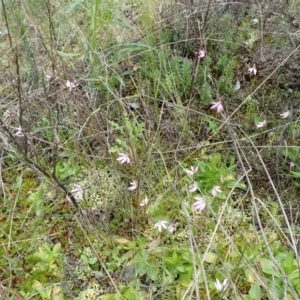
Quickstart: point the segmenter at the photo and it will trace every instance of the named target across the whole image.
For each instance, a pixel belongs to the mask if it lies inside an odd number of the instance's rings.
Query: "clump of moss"
[[[77,300],[97,300],[100,298],[98,297],[102,295],[106,292],[99,284],[95,283],[90,283],[87,288],[78,295],[79,296],[74,299]]]

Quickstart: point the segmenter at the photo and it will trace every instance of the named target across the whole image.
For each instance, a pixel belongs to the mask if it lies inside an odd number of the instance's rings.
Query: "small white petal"
[[[121,164],[128,163],[128,164],[130,163],[130,159],[128,155],[124,153],[118,153],[119,157],[118,156],[117,161],[121,162],[119,163]]]
[[[201,49],[198,51],[194,53],[197,55],[198,59],[204,58],[205,56],[205,50]]]
[[[175,230],[175,226],[174,223],[170,223],[167,227],[167,231],[172,234]]]
[[[72,82],[68,80],[67,80],[65,84],[69,89],[70,91],[74,88],[78,86],[79,86],[79,84],[76,80]]]
[[[218,279],[217,278],[215,283],[214,281],[214,284],[216,288],[218,291],[222,291],[222,285]]]
[[[128,190],[132,191],[136,189],[137,187],[137,181],[136,180],[132,180],[134,181],[130,182],[130,188],[129,186]]]
[[[257,19],[252,19],[250,22],[251,25],[253,26],[258,24],[259,22],[259,20]]]
[[[54,78],[52,77],[54,76],[50,75],[45,74],[46,80],[49,81],[50,81],[50,79]]]
[[[189,171],[189,169],[185,169],[186,174],[191,177],[197,173],[198,169],[198,167],[191,166],[190,169]]]
[[[16,130],[15,136],[24,136],[23,129],[20,127],[16,128],[17,132]]]
[[[257,129],[260,128],[264,127],[266,124],[266,120],[264,120],[261,122],[256,123],[256,127]]]
[[[290,116],[290,111],[286,111],[286,112],[280,114],[281,118],[286,118]]]
[[[158,221],[154,226],[154,228],[157,228],[160,233],[162,230],[163,229],[167,229],[167,227],[168,221],[160,220],[162,221]]]
[[[221,283],[217,278],[215,283],[214,281],[214,284],[216,288],[219,292],[221,292],[227,289],[227,288],[229,284],[228,280],[226,279]]]
[[[234,87],[234,90],[235,92],[239,90],[241,87],[240,81],[237,79],[236,83]]]
[[[189,192],[192,193],[198,190],[198,183],[196,182],[192,182],[194,183],[190,185],[189,188]]]
[[[217,197],[218,193],[221,193],[222,192],[220,186],[214,186],[211,192],[211,193],[213,197]]]
[[[84,191],[83,191],[82,187],[78,184],[74,184],[73,186],[73,190],[72,188],[71,192],[76,200],[82,200],[83,198]]]
[[[253,63],[253,67],[248,69],[248,71],[251,75],[252,72],[255,76],[257,73],[256,65],[254,64]]]
[[[194,209],[197,211],[203,211],[206,205],[206,202],[204,197],[196,197],[193,199],[197,201],[193,204]]]
[[[141,201],[140,206],[143,207],[147,205],[149,200],[147,196]]]
[[[221,113],[224,109],[222,104],[220,100],[217,102],[211,102],[212,106],[213,107],[209,108],[217,111],[217,113]]]
[[[134,109],[138,109],[140,106],[141,105],[137,102],[131,102],[130,101],[129,106]]]

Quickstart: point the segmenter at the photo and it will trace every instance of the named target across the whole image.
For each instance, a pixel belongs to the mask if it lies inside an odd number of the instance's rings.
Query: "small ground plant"
[[[0,198],[1,202],[0,299],[84,300],[199,299],[235,299],[239,300],[300,299],[299,232],[299,112],[299,1],[234,1],[226,3],[211,0],[201,1],[116,1],[108,0],[48,1],[1,0],[0,17],[1,74],[0,131]]]

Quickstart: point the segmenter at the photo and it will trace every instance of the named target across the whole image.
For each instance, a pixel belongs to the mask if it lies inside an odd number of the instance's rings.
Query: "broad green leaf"
[[[134,300],[139,300],[139,296],[137,291],[133,288],[127,288],[125,289],[121,292],[123,297],[125,298],[123,299]]]
[[[282,261],[282,265],[287,275],[291,274],[294,270],[298,268],[296,263],[293,262],[295,262],[294,255],[293,251],[289,251],[287,256],[283,262]],[[299,270],[298,273],[297,271],[298,275],[299,275]]]
[[[259,285],[257,284],[252,284],[250,289],[249,291],[249,295],[251,299],[256,300],[260,300],[261,298],[261,289]]]
[[[185,267],[181,266],[177,266],[177,270],[182,273],[184,273],[186,271]]]
[[[148,266],[147,274],[149,278],[153,281],[157,280],[158,274],[159,271],[157,266],[153,264]]]
[[[179,279],[178,282],[181,286],[188,288],[190,285],[192,280],[190,274],[184,273],[186,274],[181,274]]]
[[[300,283],[299,280],[299,275],[300,277],[299,270],[297,269],[295,270],[291,273],[288,275],[288,277],[290,280],[296,282],[294,281],[298,281],[295,283]]]
[[[204,257],[204,261],[208,263],[214,263],[216,262],[218,257],[215,253],[209,252],[207,253],[206,253]]]
[[[291,171],[292,176],[295,178],[300,178],[300,172],[297,172]]]
[[[273,263],[269,259],[265,258],[260,258],[259,261],[261,265],[262,269],[265,274],[272,275],[278,278],[281,278],[281,274],[278,273]]]
[[[56,243],[53,248],[52,251],[53,254],[55,255],[59,253],[60,253],[61,247],[61,243]]]

